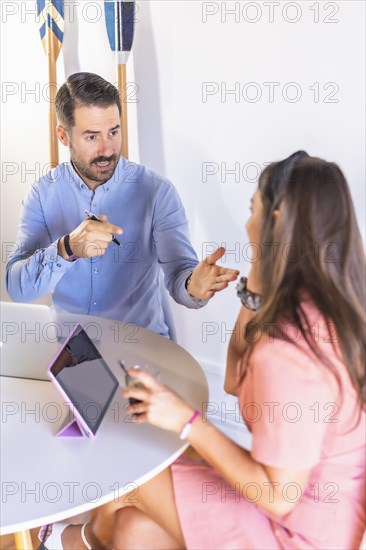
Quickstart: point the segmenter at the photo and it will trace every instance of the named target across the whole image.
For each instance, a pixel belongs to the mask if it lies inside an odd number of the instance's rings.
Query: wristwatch
[[[201,306],[204,302],[191,294],[190,295],[189,288],[189,284],[190,284],[193,273],[193,271],[187,278],[185,282],[185,287],[189,295],[192,300],[197,306]]]
[[[72,250],[69,243],[70,235],[68,234],[64,236],[64,244],[65,250],[68,256],[68,258],[70,261],[74,261],[78,259],[78,256],[75,255]]]
[[[187,278],[185,282],[185,287],[187,291],[188,289],[188,287],[191,281],[192,275],[194,273],[190,273],[190,274]]]
[[[237,286],[237,294],[240,299],[243,306],[253,311],[258,311],[261,306],[261,299],[260,295],[252,292],[247,289],[247,281],[248,281],[247,277],[242,277],[239,282]]]

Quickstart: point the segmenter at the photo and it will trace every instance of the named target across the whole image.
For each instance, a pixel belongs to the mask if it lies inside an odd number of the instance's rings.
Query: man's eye
[[[117,130],[115,130],[111,132],[112,137],[113,136],[118,135],[119,131]]]
[[[90,141],[94,140],[96,136],[92,135],[88,135],[86,139],[89,141],[90,139]]]

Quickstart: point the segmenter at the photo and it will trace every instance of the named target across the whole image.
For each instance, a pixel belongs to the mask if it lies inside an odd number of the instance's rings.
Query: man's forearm
[[[7,266],[6,283],[8,293],[13,300],[19,302],[29,302],[38,299],[52,291],[66,271],[72,266],[72,262],[65,261],[58,255],[57,246],[57,241],[46,248],[35,251],[32,255],[27,257],[26,253],[20,253],[13,256],[9,261]]]

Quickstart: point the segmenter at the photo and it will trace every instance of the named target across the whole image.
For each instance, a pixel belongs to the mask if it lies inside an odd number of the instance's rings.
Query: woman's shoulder
[[[326,363],[330,361],[337,371],[346,371],[345,367],[337,352],[337,342],[333,327],[327,323],[320,311],[311,300],[305,299],[300,303],[299,314],[305,330],[303,334],[297,323],[286,320],[282,320],[265,327],[260,333],[249,361],[249,368],[254,369],[259,377],[262,373],[265,377],[285,375],[288,380],[307,382],[323,382],[329,385],[329,379],[334,377]],[[314,352],[315,348],[322,354],[323,359]]]

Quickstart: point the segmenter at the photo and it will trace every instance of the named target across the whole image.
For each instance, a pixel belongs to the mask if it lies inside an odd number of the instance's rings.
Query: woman
[[[83,529],[84,541],[95,548],[102,544],[116,548],[201,549],[312,549],[359,548],[365,525],[365,321],[364,253],[346,180],[338,167],[300,151],[281,162],[272,164],[263,171],[251,203],[251,215],[246,228],[258,256],[246,283],[243,279],[239,294],[243,303],[237,321],[240,331],[240,342],[233,334],[228,351],[225,390],[238,396],[243,416],[253,435],[252,452],[244,450],[215,428],[178,396],[143,372],[139,374],[146,389],[127,389],[124,396],[140,399],[143,403],[131,407],[131,412],[138,408],[140,422],[147,422],[184,435],[205,461],[198,462],[181,459],[139,489],[137,507],[123,510],[124,502],[112,503],[102,508],[96,519]],[[63,530],[62,541],[64,548],[82,547],[79,525]]]

